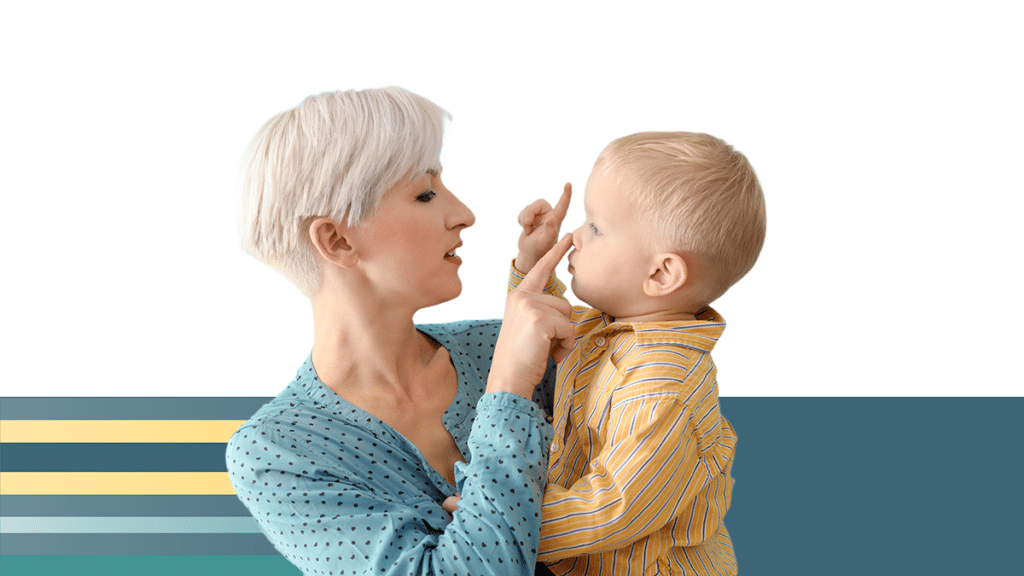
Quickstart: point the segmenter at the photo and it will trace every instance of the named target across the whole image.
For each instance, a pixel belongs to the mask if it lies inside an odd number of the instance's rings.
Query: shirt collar
[[[660,346],[669,345],[686,346],[709,354],[724,331],[726,324],[724,318],[711,307],[706,307],[695,315],[695,320],[660,322],[643,322],[629,323],[617,322],[606,314],[601,314],[606,326],[593,334],[633,331],[639,345]]]

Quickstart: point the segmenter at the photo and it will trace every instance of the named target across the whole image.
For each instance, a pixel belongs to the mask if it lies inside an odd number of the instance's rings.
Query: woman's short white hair
[[[427,99],[398,87],[329,92],[307,97],[298,106],[272,117],[255,135],[244,157],[240,217],[240,235],[243,249],[288,277],[308,297],[319,290],[320,268],[307,230],[313,219],[325,216],[354,227],[372,216],[385,192],[401,181],[433,171],[439,172],[444,123],[449,114]]]

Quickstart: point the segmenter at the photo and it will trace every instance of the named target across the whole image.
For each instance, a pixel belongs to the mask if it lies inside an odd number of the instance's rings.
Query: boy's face
[[[568,256],[569,270],[573,277],[571,284],[574,294],[592,307],[621,320],[629,317],[647,313],[643,284],[647,278],[654,253],[650,248],[649,225],[642,223],[634,202],[628,196],[628,190],[613,177],[596,167],[589,177],[584,196],[585,222],[572,233],[574,249]]]

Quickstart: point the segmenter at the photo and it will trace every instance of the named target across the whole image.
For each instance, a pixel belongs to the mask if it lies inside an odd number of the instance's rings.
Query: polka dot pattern
[[[306,574],[329,575],[377,574],[388,575],[444,575],[533,574],[540,528],[539,512],[546,476],[551,430],[548,420],[554,383],[553,364],[537,390],[534,403],[509,393],[483,394],[501,321],[423,325],[418,328],[446,347],[458,374],[459,390],[442,419],[468,463],[456,464],[456,490],[430,465],[416,447],[385,423],[341,398],[318,380],[309,357],[300,368],[294,381],[236,432],[227,446],[227,466],[233,487],[277,549]],[[441,508],[442,501],[457,491],[463,496],[454,518]]]

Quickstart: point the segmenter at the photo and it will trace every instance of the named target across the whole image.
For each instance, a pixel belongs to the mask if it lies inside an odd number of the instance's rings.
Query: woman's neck
[[[346,392],[358,394],[371,385],[378,393],[384,387],[402,387],[412,380],[413,375],[429,361],[435,348],[431,341],[417,331],[412,319],[414,310],[377,302],[372,298],[321,294],[311,299],[314,321],[314,336],[312,358],[318,376],[328,387],[344,396]]]

